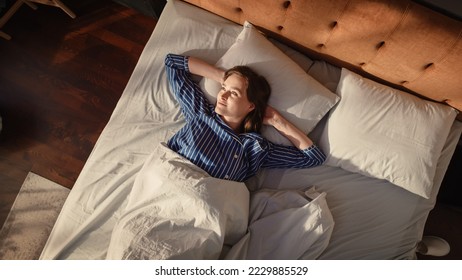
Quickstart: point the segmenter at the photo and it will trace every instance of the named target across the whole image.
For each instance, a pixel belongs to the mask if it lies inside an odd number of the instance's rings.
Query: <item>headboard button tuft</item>
[[[284,27],[280,25],[276,28],[280,31],[282,31]]]
[[[429,63],[425,65],[424,68],[426,70],[430,69],[430,68],[434,67],[434,63]]]
[[[288,9],[291,3],[291,1],[286,1],[283,3],[283,7],[286,9]]]
[[[243,11],[242,8],[238,7],[234,9],[236,10],[235,11],[239,13],[241,13]]]
[[[378,49],[382,48],[385,44],[385,41],[382,41],[378,43],[376,47]]]

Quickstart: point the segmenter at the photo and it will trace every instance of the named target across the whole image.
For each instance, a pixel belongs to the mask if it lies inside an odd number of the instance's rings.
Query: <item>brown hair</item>
[[[241,132],[260,132],[261,128],[263,124],[263,120],[266,108],[271,92],[271,88],[269,84],[265,78],[257,73],[247,66],[235,66],[225,72],[224,80],[226,80],[230,75],[235,74],[245,78],[247,81],[247,97],[249,101],[255,105],[255,109],[250,112],[247,115],[244,119],[241,125]]]

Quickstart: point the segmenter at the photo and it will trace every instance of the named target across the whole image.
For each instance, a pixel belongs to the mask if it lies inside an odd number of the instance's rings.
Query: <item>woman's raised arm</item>
[[[273,126],[276,129],[283,135],[290,140],[291,143],[296,147],[301,150],[307,149],[313,145],[312,140],[304,133],[294,125],[283,117],[279,112],[270,106],[268,106],[265,112],[264,123],[265,124]]]
[[[188,63],[189,71],[193,74],[197,75],[214,80],[222,84],[225,71],[216,67],[213,65],[211,65],[204,61],[196,57],[189,57]]]

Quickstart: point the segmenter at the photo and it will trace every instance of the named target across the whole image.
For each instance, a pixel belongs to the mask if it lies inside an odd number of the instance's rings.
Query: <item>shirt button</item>
[[[237,153],[236,155],[235,153],[234,158],[237,159],[238,157]]]
[[[228,179],[229,177],[229,175],[225,175],[224,178],[224,179]]]

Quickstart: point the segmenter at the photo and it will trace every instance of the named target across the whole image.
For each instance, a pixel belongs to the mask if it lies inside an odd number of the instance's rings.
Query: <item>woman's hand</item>
[[[273,126],[277,125],[278,121],[280,122],[281,118],[283,118],[277,110],[272,107],[268,105],[266,108],[265,113],[263,120],[263,124]]]
[[[313,144],[312,140],[304,133],[290,122],[283,117],[277,110],[272,107],[268,105],[265,111],[265,115],[263,121],[264,125],[270,125],[272,126],[291,141],[293,145],[301,150],[311,147]]]
[[[221,84],[223,83],[224,75],[225,71],[214,66],[209,64],[201,59],[200,59],[196,57],[189,57],[188,62],[188,66],[191,73],[197,75],[207,78],[209,78]]]

